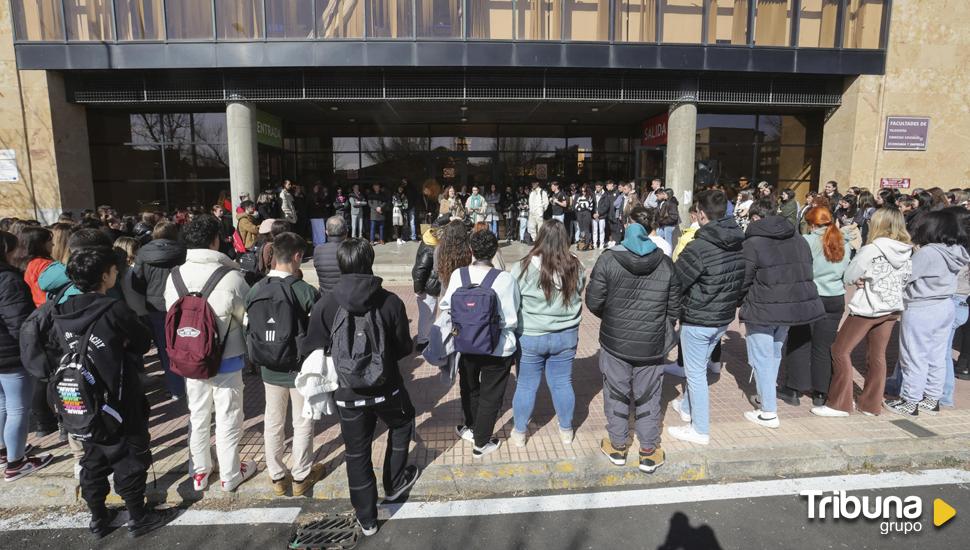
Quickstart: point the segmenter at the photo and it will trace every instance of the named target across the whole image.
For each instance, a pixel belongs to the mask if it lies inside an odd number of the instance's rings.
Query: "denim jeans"
[[[707,376],[709,362],[714,349],[728,329],[727,325],[720,327],[708,327],[685,324],[681,325],[681,351],[684,357],[684,366],[686,374],[686,398],[683,402],[682,410],[691,415],[691,423],[696,431],[701,434],[709,434],[709,394]]]
[[[776,394],[776,383],[783,350],[789,328],[788,326],[774,326],[746,323],[746,344],[749,364],[754,372],[758,394],[760,398],[762,411],[772,413],[777,411]]]
[[[325,219],[321,218],[311,218],[310,220],[312,240],[315,247],[326,242]]]
[[[529,219],[528,217],[519,217],[518,219],[519,225],[518,230],[519,228],[519,242],[523,241],[527,230],[528,229]]]
[[[416,240],[420,237],[417,234],[416,212],[414,208],[410,208],[407,212],[407,223],[410,228],[409,240]]]
[[[558,220],[560,222],[564,224],[565,224],[565,214],[562,214],[558,215],[552,215],[552,219]],[[567,230],[568,232],[568,227]]]
[[[27,437],[30,417],[31,397],[33,392],[34,380],[22,367],[9,372],[0,373],[0,425],[3,447],[6,448],[8,461],[20,460],[24,453]]]
[[[375,230],[377,233],[380,241],[384,241],[384,221],[370,220],[370,239],[373,243],[375,240]]]
[[[673,238],[674,226],[661,226],[656,229],[657,235],[664,239],[673,248]]]
[[[573,242],[579,242],[581,234],[581,230],[580,225],[577,219],[573,219],[571,222],[573,237]]]
[[[354,238],[361,238],[363,235],[363,215],[359,214],[351,214],[351,236]]]
[[[492,233],[496,235],[497,238],[499,234],[498,229],[498,220],[494,220],[490,222],[490,226]]]
[[[185,382],[185,378],[175,373],[170,370],[169,361],[166,349],[165,334],[165,324],[166,312],[149,312],[148,317],[149,323],[152,329],[153,338],[161,365],[164,373],[163,377],[166,388],[170,395],[182,399],[186,397]]]
[[[516,388],[512,402],[515,430],[521,433],[526,432],[528,422],[534,409],[536,393],[544,370],[546,379],[561,429],[571,429],[575,403],[575,395],[572,385],[572,369],[578,343],[578,327],[536,336],[522,335],[520,339],[521,354],[519,365]]]

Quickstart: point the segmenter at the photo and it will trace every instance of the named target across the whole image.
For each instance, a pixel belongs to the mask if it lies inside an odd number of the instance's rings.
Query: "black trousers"
[[[789,331],[786,350],[784,374],[780,377],[779,385],[802,392],[816,392],[828,395],[832,374],[832,359],[831,348],[836,338],[845,306],[844,296],[821,297],[826,315],[820,320],[808,325],[792,326]]]
[[[580,240],[587,243],[591,241],[592,217],[592,213],[587,211],[582,211],[576,213],[580,231]]]
[[[39,380],[35,379],[32,395],[31,414],[31,431],[52,431],[58,429],[58,420],[50,406],[47,399],[47,379]]]
[[[146,511],[145,504],[145,496],[147,472],[152,463],[152,457],[147,422],[142,421],[143,425],[133,434],[125,434],[116,442],[109,444],[82,442],[84,454],[80,460],[80,494],[87,504],[94,520],[104,519],[107,515],[105,499],[110,489],[108,477],[113,472],[115,492],[125,501],[130,517],[137,521],[143,517]]]
[[[372,447],[377,419],[381,420],[388,428],[388,439],[383,468],[383,483],[385,494],[391,493],[401,484],[408,459],[409,447],[414,435],[415,410],[407,392],[402,388],[398,394],[381,403],[374,405],[357,408],[338,407],[341,432],[345,446],[345,456],[351,501],[359,520],[366,525],[377,520],[377,489],[372,458]]]
[[[506,387],[511,369],[512,357],[499,357],[484,355],[461,354],[458,367],[461,402],[466,426],[470,427],[474,433],[476,446],[481,447],[487,444],[492,436],[499,410],[503,402]]]

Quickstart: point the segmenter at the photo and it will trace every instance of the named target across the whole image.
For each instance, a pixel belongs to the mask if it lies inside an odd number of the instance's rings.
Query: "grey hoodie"
[[[904,303],[938,301],[950,298],[957,290],[957,276],[963,267],[970,263],[970,255],[964,247],[959,245],[945,245],[932,243],[920,248],[913,256],[912,260],[913,268],[904,291]]]
[[[843,280],[848,286],[863,282],[863,287],[856,291],[849,304],[850,314],[866,317],[879,317],[904,310],[903,289],[912,271],[912,245],[887,238],[877,238],[874,242],[862,247],[846,269]]]

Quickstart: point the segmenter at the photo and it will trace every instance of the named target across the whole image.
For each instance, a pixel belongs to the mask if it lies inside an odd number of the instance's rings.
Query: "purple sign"
[[[929,122],[930,118],[924,117],[888,116],[887,120],[884,150],[926,151]]]

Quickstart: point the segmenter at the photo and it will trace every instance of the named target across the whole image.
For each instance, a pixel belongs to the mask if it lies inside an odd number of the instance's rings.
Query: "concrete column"
[[[237,102],[230,102],[226,109],[231,198],[234,210],[239,205],[239,196],[243,193],[249,193],[252,199],[256,200],[258,192],[258,151],[256,133],[256,109],[251,103]]]
[[[665,186],[673,190],[679,203],[681,225],[686,227],[689,223],[689,216],[688,211],[693,194],[695,167],[695,151],[697,116],[697,105],[692,102],[682,102],[671,106],[669,113],[666,160],[666,181]]]

